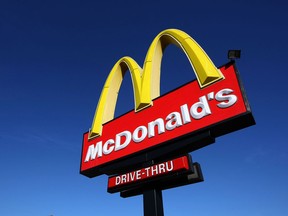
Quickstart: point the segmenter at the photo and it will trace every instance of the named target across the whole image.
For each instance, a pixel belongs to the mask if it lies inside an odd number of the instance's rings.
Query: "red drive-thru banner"
[[[156,178],[160,176],[165,176],[170,175],[176,172],[184,171],[188,171],[191,170],[191,164],[189,159],[188,156],[183,156],[178,158],[149,166],[133,171],[119,175],[115,176],[109,177],[108,184],[108,191],[112,191],[118,188],[118,190],[119,190],[123,189],[126,185],[130,185],[141,182]]]
[[[234,63],[230,63],[219,68],[225,78],[218,81],[204,88],[200,88],[197,80],[188,83],[171,92],[153,100],[153,105],[138,112],[132,111],[103,125],[103,131],[102,135],[92,139],[88,139],[89,132],[84,134],[81,162],[81,173],[87,176],[91,177],[103,174],[102,167],[128,158],[132,155],[142,154],[156,148],[159,148],[180,138],[188,137],[203,131],[210,131],[214,137],[254,124],[253,116],[249,120],[240,118],[247,115],[250,116],[251,112],[238,78]],[[244,123],[244,127],[240,126],[233,129],[236,124]],[[145,177],[140,170],[141,179]],[[113,184],[117,183],[116,178]],[[234,120],[239,118],[239,122]]]

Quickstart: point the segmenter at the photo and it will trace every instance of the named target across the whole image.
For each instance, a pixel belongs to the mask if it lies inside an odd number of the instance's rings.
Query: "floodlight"
[[[228,53],[228,59],[232,60],[237,59],[239,59],[241,55],[241,50],[229,50]]]

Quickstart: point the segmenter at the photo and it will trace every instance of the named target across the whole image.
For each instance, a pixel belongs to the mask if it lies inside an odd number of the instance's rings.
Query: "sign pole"
[[[144,211],[144,216],[164,216],[163,205],[162,195],[162,191],[159,189],[154,189],[156,188],[148,190],[147,190],[143,192]]]

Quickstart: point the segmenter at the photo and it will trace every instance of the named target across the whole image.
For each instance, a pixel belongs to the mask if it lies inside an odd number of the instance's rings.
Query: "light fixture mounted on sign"
[[[229,50],[228,53],[228,59],[232,60],[236,59],[240,59],[241,55],[241,50]]]

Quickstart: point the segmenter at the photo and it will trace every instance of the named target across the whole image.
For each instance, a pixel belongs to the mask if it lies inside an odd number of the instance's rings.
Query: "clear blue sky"
[[[53,216],[136,215],[143,215],[142,196],[126,199],[120,198],[119,194],[107,194],[107,175],[91,179],[79,174],[82,135],[90,128],[101,90],[109,71],[118,59],[126,55],[132,56],[141,66],[148,48],[155,36],[161,31],[168,28],[178,28],[188,33],[204,48],[217,67],[227,63],[227,49],[242,49],[242,56],[237,64],[257,125],[217,138],[216,143],[192,153],[193,159],[201,164],[205,182],[169,190],[163,192],[165,216],[187,215],[208,216],[239,215],[268,216],[274,215],[283,216],[288,215],[287,199],[288,195],[287,98],[287,37],[288,5],[284,0],[258,1],[245,0],[233,1],[109,1],[19,1],[10,0],[0,3],[0,205],[0,215],[19,216]],[[195,77],[184,54],[173,46],[165,52],[162,68],[162,84],[163,92],[170,90]],[[121,91],[117,111],[119,115],[133,108],[132,89],[128,76]]]

